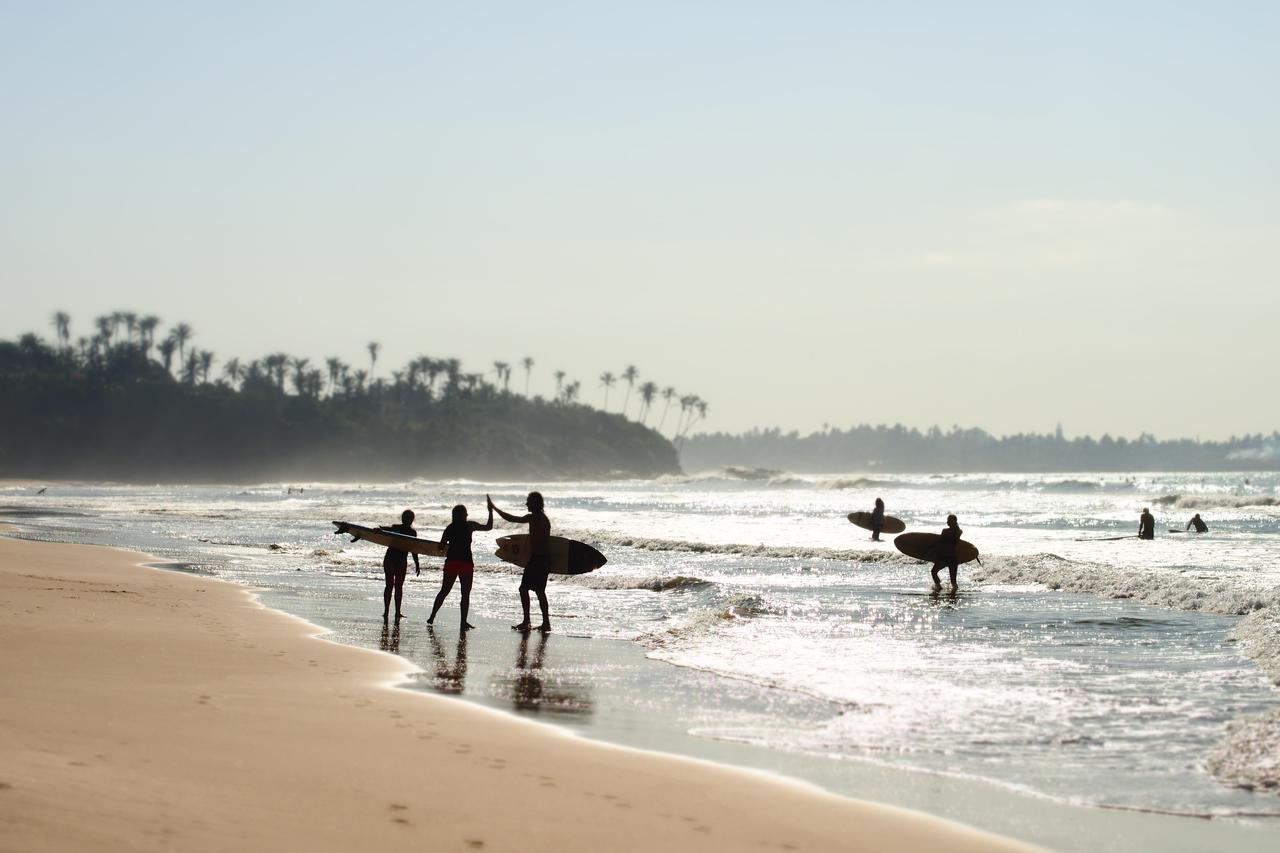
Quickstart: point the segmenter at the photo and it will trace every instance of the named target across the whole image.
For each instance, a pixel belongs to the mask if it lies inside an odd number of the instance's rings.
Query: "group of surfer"
[[[947,516],[946,527],[941,531],[939,544],[934,552],[931,574],[934,591],[941,590],[940,572],[944,567],[948,570],[951,588],[954,593],[958,587],[959,545],[963,532],[959,526],[957,516],[952,514]],[[871,540],[878,542],[885,526],[885,505],[883,499],[877,497],[869,519],[859,521],[864,527],[869,522],[872,533]],[[900,524],[898,530],[902,529]]]
[[[456,582],[460,585],[461,633],[474,628],[468,621],[469,601],[474,571],[472,540],[474,532],[492,530],[494,512],[510,523],[529,525],[530,558],[524,568],[519,589],[523,618],[513,629],[526,632],[532,629],[530,614],[530,592],[536,594],[543,620],[536,630],[548,633],[551,629],[546,586],[551,568],[550,522],[544,511],[544,499],[540,492],[533,491],[526,498],[527,515],[516,516],[497,507],[486,494],[488,517],[484,525],[469,520],[467,506],[460,504],[452,509],[452,521],[443,531],[439,543],[445,554],[441,586],[426,624],[431,625]],[[385,581],[383,622],[388,621],[391,603],[394,597],[397,620],[405,618],[401,608],[409,553],[394,547],[388,547],[383,559]],[[409,536],[418,536],[412,525],[416,514],[407,509],[402,513],[400,523],[380,529]],[[414,552],[415,576],[421,572],[418,555]]]
[[[1144,507],[1139,519],[1138,538],[1142,540],[1155,540],[1155,520],[1149,509]],[[1193,529],[1198,533],[1206,533],[1209,529],[1206,522],[1204,522],[1199,513],[1195,513],[1188,522],[1183,532]],[[1170,532],[1180,532],[1175,529]]]

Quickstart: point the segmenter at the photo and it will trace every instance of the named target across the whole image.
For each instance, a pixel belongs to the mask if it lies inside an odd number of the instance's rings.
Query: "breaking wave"
[[[1271,507],[1280,506],[1280,498],[1273,495],[1256,494],[1252,495],[1215,495],[1171,494],[1157,497],[1150,500],[1154,505],[1185,509]]]
[[[890,563],[907,565],[919,562],[892,549],[860,550],[801,546],[725,543],[716,543],[647,537],[607,532],[589,532],[574,536],[585,540],[620,547],[629,547],[647,551],[700,553],[783,559],[813,559],[865,563]]]
[[[714,582],[691,576],[680,575],[670,576],[655,576],[639,578],[631,578],[592,573],[568,577],[565,582],[577,586],[594,589],[633,589],[660,592],[693,589],[704,589],[714,587]]]

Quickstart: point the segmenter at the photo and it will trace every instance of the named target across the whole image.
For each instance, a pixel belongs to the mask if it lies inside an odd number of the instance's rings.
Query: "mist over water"
[[[562,722],[607,737],[609,696],[630,697],[694,738],[754,744],[792,756],[872,762],[977,778],[1062,801],[1203,815],[1280,814],[1277,798],[1224,784],[1205,770],[1206,757],[1222,745],[1228,724],[1279,708],[1280,647],[1274,641],[1280,574],[1274,560],[1280,521],[1280,476],[1272,474],[883,476],[874,478],[744,475],[740,472],[628,482],[558,484],[545,490],[554,532],[594,543],[610,558],[607,567],[589,575],[554,579],[549,589],[557,633],[589,644],[595,663],[552,691],[562,702]],[[389,524],[405,506],[416,510],[419,534],[436,535],[458,501],[480,515],[486,491],[504,508],[518,508],[532,484],[455,481],[359,486],[312,483],[291,494],[279,483],[254,488],[55,486],[44,497],[17,486],[0,490],[1,513],[37,537],[133,546],[263,590],[264,600],[336,629],[340,639],[378,646],[373,630],[381,610],[381,549],[330,535],[332,518]],[[913,531],[937,531],[953,512],[984,563],[961,566],[959,596],[930,594],[926,568],[845,521],[846,512],[869,508],[876,496]],[[503,669],[475,677],[493,663],[471,646],[469,675],[457,678],[456,639],[434,649],[409,621],[399,653],[421,654],[428,688],[494,702],[520,682]],[[517,571],[489,556],[498,531],[475,536],[478,567],[471,609],[478,617],[515,621]],[[425,613],[439,574],[425,571],[405,592],[413,613]],[[1143,505],[1157,515],[1157,540],[1098,541],[1135,532]],[[634,652],[652,662],[620,679],[614,660]],[[1208,535],[1177,533],[1195,511],[1211,525]],[[456,620],[456,591],[440,618]]]

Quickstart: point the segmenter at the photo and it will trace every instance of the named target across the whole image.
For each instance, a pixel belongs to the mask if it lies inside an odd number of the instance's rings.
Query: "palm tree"
[[[138,328],[138,315],[134,312],[122,312],[120,315],[126,327],[129,342],[132,342],[134,334]]]
[[[56,336],[62,348],[66,350],[69,346],[69,330],[71,318],[67,312],[61,311],[57,311],[52,316],[52,322],[55,328]]]
[[[503,361],[494,361],[493,364],[496,377],[495,387],[498,382],[503,382],[504,376],[509,375],[510,368],[508,363]]]
[[[697,399],[695,395],[684,395],[679,398],[680,408],[680,416],[678,417],[677,424],[673,432],[673,437],[678,437],[682,434],[681,426],[688,415],[689,410],[693,407]]]
[[[556,392],[555,399],[558,400],[561,398],[563,383],[566,373],[564,370],[558,370],[554,372],[554,377],[556,381]]]
[[[114,329],[111,316],[106,315],[95,317],[95,325],[98,331],[98,336],[102,341],[104,347],[109,349],[111,344],[111,339]]]
[[[356,390],[361,393],[364,391],[366,381],[368,377],[368,372],[361,370],[357,370],[354,375]]]
[[[238,358],[233,357],[224,364],[223,373],[229,380],[233,387],[236,387],[244,377],[244,371]]]
[[[629,402],[629,396],[639,375],[637,368],[633,365],[629,365],[624,371],[621,378],[625,380],[628,384],[628,388],[623,407],[622,412],[625,418]]]
[[[690,401],[690,417],[688,421],[680,432],[678,437],[682,438],[687,435],[692,427],[700,420],[705,419],[708,404],[695,394]]]
[[[164,369],[168,372],[172,373],[172,364],[174,352],[177,346],[176,341],[173,337],[166,337],[156,346],[162,357]]]
[[[371,341],[367,345],[371,361],[371,366],[368,376],[372,378],[376,365],[377,358],[381,348],[381,344],[375,341]]]
[[[580,389],[580,382],[576,380],[567,385],[564,390],[564,399],[566,403],[572,403],[578,396]]]
[[[457,390],[461,371],[461,361],[455,358],[450,358],[443,361],[443,368],[446,378],[446,386],[445,391],[446,395],[450,394]]]
[[[605,389],[604,405],[603,410],[607,412],[607,408],[609,391],[615,381],[616,377],[610,371],[605,371],[599,378],[601,383]]]
[[[335,393],[338,383],[338,378],[341,372],[342,363],[340,359],[336,357],[327,357],[325,361],[328,374],[328,380],[331,396]]]
[[[521,363],[526,372],[526,397],[529,397],[530,384],[531,370],[535,363],[534,358],[527,356],[523,358]]]
[[[193,330],[187,323],[180,323],[171,330],[171,334],[178,348],[179,354],[179,363],[185,362],[185,345],[193,337]]]
[[[642,407],[639,418],[642,424],[647,420],[647,416],[650,410],[652,402],[657,394],[658,386],[653,381],[647,381],[640,386],[640,395],[642,402]]]
[[[194,385],[199,368],[199,360],[196,352],[194,349],[187,357],[183,365],[183,373],[182,380],[188,384]]]
[[[293,370],[293,379],[296,391],[299,396],[305,395],[307,384],[307,369],[309,365],[309,358],[294,358],[290,360],[290,365]]]
[[[150,349],[154,344],[154,333],[160,322],[160,318],[154,315],[147,315],[140,319],[138,324],[140,335],[140,341],[142,345],[144,356],[148,355]]]
[[[672,399],[678,395],[675,387],[667,386],[663,390],[661,395],[665,401],[664,411],[657,430],[660,433],[670,408]]]
[[[211,351],[203,350],[199,352],[199,365],[203,383],[208,384],[208,375],[214,361],[214,355]]]
[[[278,390],[283,393],[285,370],[287,366],[289,358],[287,354],[278,352],[263,357],[263,364],[268,376],[276,385]]]

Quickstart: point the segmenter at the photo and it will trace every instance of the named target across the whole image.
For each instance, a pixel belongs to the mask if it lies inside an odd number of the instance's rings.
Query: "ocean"
[[[797,476],[736,471],[644,481],[528,483],[261,484],[257,486],[54,484],[42,496],[26,485],[0,486],[0,516],[27,537],[131,547],[154,554],[169,567],[233,580],[253,589],[265,604],[303,617],[331,631],[331,639],[403,654],[423,669],[409,687],[461,697],[627,746],[665,750],[776,771],[847,795],[872,796],[867,779],[925,779],[879,797],[921,808],[929,785],[975,783],[1058,804],[1140,813],[1186,815],[1247,828],[1268,844],[1280,839],[1280,796],[1256,786],[1254,775],[1276,759],[1266,724],[1280,712],[1280,565],[1280,474],[1161,474]],[[438,559],[406,585],[405,623],[383,627],[381,548],[332,535],[331,519],[389,525],[411,507],[420,535],[437,535],[457,502],[482,522],[486,492],[507,511],[519,511],[529,488],[543,490],[555,533],[591,542],[610,562],[590,575],[553,579],[548,588],[555,634],[523,638],[504,627],[519,620],[518,570],[492,558],[492,540],[513,526],[475,535],[477,573],[470,608],[478,630],[459,641],[456,587],[432,630],[423,624],[438,583]],[[869,510],[876,496],[913,531],[938,532],[953,512],[983,561],[961,566],[959,594],[932,593],[927,568],[846,521],[848,511]],[[1144,505],[1157,517],[1157,540],[1109,539],[1134,533]],[[1206,534],[1180,532],[1195,511],[1210,525]],[[1009,832],[998,815],[977,823]],[[1059,835],[1032,838],[1061,846]]]

